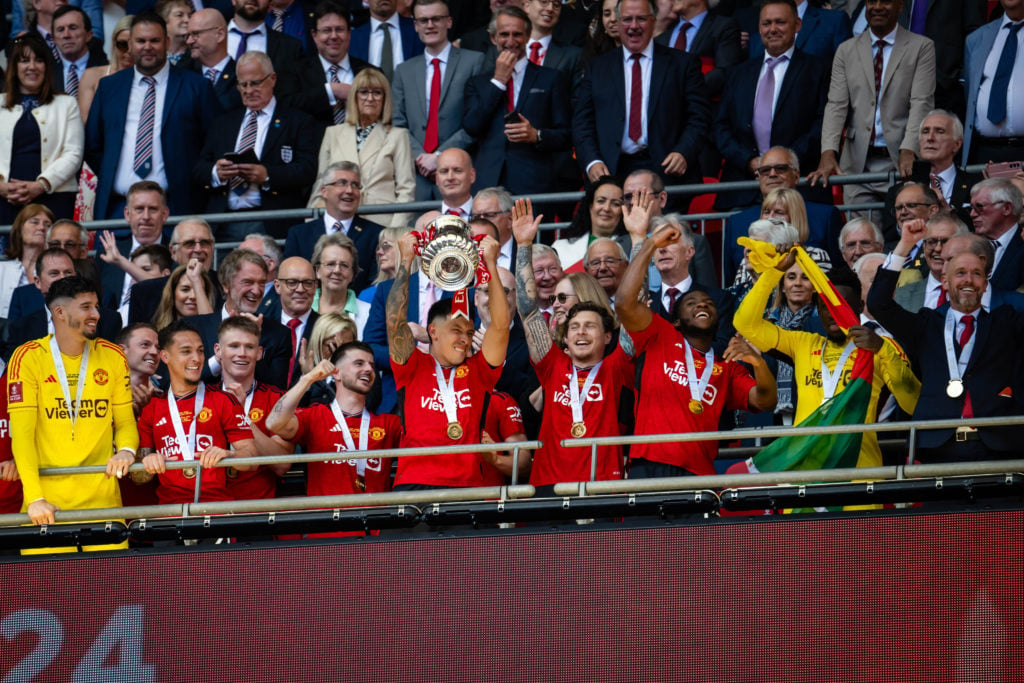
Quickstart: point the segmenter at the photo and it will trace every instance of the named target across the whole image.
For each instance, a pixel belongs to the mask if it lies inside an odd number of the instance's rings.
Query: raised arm
[[[336,369],[330,361],[325,359],[308,372],[302,375],[294,386],[287,391],[276,403],[266,421],[267,428],[275,434],[287,440],[293,439],[297,432],[299,424],[295,412],[304,395],[314,383],[332,375]]]
[[[402,365],[408,362],[415,348],[415,342],[411,329],[407,323],[409,296],[409,286],[410,272],[415,255],[416,237],[409,232],[398,239],[398,245],[400,257],[393,284],[387,298],[386,313],[386,320],[389,351],[392,362]],[[496,273],[492,278],[497,279]]]
[[[640,294],[647,275],[648,266],[656,249],[678,241],[682,237],[679,229],[671,225],[665,225],[649,238],[645,240],[642,246],[628,266],[615,296],[615,307],[621,323],[627,331],[641,331],[649,326],[653,318],[649,307],[640,301]]]
[[[512,231],[518,245],[515,270],[517,304],[523,324],[531,361],[537,363],[547,354],[553,344],[547,323],[540,311],[537,301],[537,290],[532,262],[532,246],[543,215],[534,218],[531,199],[517,199],[512,211]]]
[[[500,278],[497,271],[497,258],[500,251],[500,245],[494,238],[487,236],[480,243],[484,262],[490,275],[490,280],[488,284],[489,306],[491,317],[491,324],[484,333],[481,351],[487,363],[493,367],[500,367],[505,363],[511,322],[511,315]]]

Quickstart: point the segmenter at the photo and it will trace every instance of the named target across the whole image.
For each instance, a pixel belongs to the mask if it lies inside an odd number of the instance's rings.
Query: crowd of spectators
[[[1024,242],[1021,235],[1024,139],[1024,6],[1018,1],[867,0],[854,8],[803,1],[625,0],[413,0],[263,0],[138,2],[105,33],[88,3],[32,0],[14,15],[0,115],[0,223],[13,225],[0,271],[1,356],[24,373],[24,358],[44,358],[47,334],[77,349],[96,336],[122,348],[141,440],[129,459],[122,441],[107,471],[117,477],[134,457],[147,473],[120,482],[125,499],[187,502],[196,471],[165,468],[168,460],[195,460],[202,468],[241,455],[543,440],[543,450],[522,460],[519,475],[541,487],[590,477],[589,451],[558,446],[567,437],[713,430],[738,424],[797,424],[846,385],[858,353],[878,357],[868,420],[1022,415],[1019,346],[1024,334]],[[512,474],[512,459],[500,452],[406,459],[382,460],[336,461],[306,468],[310,494],[499,484]],[[420,273],[414,230],[450,215],[468,222],[489,276],[461,302]],[[715,443],[600,450],[598,478],[712,474]],[[919,437],[925,462],[1011,457],[1016,429],[963,428]],[[722,228],[720,271],[713,243],[683,220],[690,199],[664,188],[705,181],[757,180],[759,191],[717,192],[715,208],[734,212]],[[285,466],[203,476],[203,500],[273,496]],[[788,250],[799,243],[862,319],[843,333]],[[18,469],[39,467],[38,446],[16,441],[0,472],[6,486],[18,487]],[[775,246],[780,258],[768,269],[736,239],[747,236]],[[537,206],[524,197],[583,189],[582,203]],[[433,211],[377,214],[363,206],[433,201]],[[314,220],[296,225],[264,211],[321,208]],[[29,380],[18,377],[5,396],[25,412]],[[126,219],[125,232],[87,231],[88,219]],[[888,173],[889,180],[829,185],[838,175]],[[875,440],[865,437],[860,465],[882,462]],[[556,234],[540,233],[541,213],[570,225]],[[52,520],[52,509],[24,500],[34,521]],[[210,224],[202,215],[228,212],[232,220]],[[987,180],[963,168],[985,162]],[[219,244],[232,246],[213,269]],[[68,302],[82,302],[85,324]]]

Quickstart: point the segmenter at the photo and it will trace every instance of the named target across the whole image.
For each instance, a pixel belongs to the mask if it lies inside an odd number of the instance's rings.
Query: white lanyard
[[[579,385],[577,367],[571,363],[572,371],[570,386],[570,405],[573,423],[583,423],[583,405],[586,401],[590,390],[595,381],[603,361],[603,360],[592,367],[585,381],[581,392]]]
[[[705,367],[700,377],[697,377],[695,365],[692,355],[692,348],[684,337],[684,352],[687,371],[687,382],[692,401],[698,404],[702,403],[702,398],[710,382],[713,373],[714,361],[714,349],[709,349],[704,355],[705,363]]]
[[[351,433],[344,415],[336,402],[331,402],[331,410],[338,424],[341,428],[342,436],[348,451],[355,451],[356,449]],[[370,419],[370,414],[364,405],[360,422],[359,442],[358,451],[366,451],[368,448],[368,439]],[[366,463],[365,459],[354,460],[358,476],[363,476],[365,471]]]
[[[850,341],[846,344],[835,366],[834,371],[830,371],[825,360],[825,350],[828,344],[827,340],[822,347],[821,356],[821,367],[822,379],[823,401],[830,399],[835,395],[839,382],[842,377],[844,368],[847,361],[855,348],[854,342]]]
[[[955,332],[958,320],[958,316],[963,315],[950,308],[947,312],[944,331],[946,343],[945,348],[950,380],[959,381],[962,377],[961,367],[965,370],[971,355],[977,334],[977,326],[968,341],[961,349],[958,362],[954,350],[954,343],[956,343]]]
[[[205,385],[200,382],[195,396],[193,416],[187,437],[184,431],[173,390],[169,388],[167,396],[171,421],[175,431],[176,440],[182,455],[183,460],[195,461],[196,432],[200,414],[203,408],[205,393]]]
[[[256,391],[257,384],[255,379],[250,389],[245,398],[244,405],[245,416],[247,420],[250,420],[251,407]]]
[[[54,334],[50,339],[50,349],[69,414],[71,423],[71,436],[73,441],[76,421],[81,408],[82,398],[87,377],[88,363],[90,351],[90,344],[86,341],[81,360],[78,376],[77,389],[75,402],[71,403],[69,384],[61,353]]]
[[[458,368],[452,368],[450,376],[446,383],[444,379],[442,367],[435,359],[435,373],[438,386],[447,420],[449,424],[457,423],[457,406],[454,389],[454,380]]]

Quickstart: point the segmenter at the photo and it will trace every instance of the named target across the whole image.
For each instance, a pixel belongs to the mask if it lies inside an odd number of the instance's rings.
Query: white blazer
[[[14,289],[19,286],[21,278],[24,273],[21,261],[17,259],[0,261],[0,318],[7,318],[11,302]]]
[[[32,111],[40,130],[41,154],[41,172],[38,178],[45,178],[51,188],[51,192],[75,192],[78,188],[78,178],[83,160],[84,128],[76,98],[58,93],[51,103],[37,107]],[[9,181],[13,133],[15,125],[22,115],[24,109],[19,103],[10,109],[0,107],[0,179]]]

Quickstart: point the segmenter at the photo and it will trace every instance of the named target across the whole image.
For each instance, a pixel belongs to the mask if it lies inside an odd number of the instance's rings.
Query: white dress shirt
[[[871,33],[872,49],[872,62],[876,51],[874,44],[880,39],[886,43],[882,50],[883,56],[882,75],[880,92],[884,89],[885,81],[885,75],[896,37],[897,29],[893,29],[893,31],[880,38]],[[880,107],[881,103],[880,98],[877,98],[874,115],[874,146],[879,147],[886,147],[883,129],[881,111]]]
[[[253,29],[254,33],[248,37],[246,44],[246,51],[254,51],[267,52],[267,28],[265,23],[261,23],[260,25]],[[235,57],[241,40],[241,35],[235,33],[232,29],[244,32],[232,19],[228,24],[227,43],[229,56]]]
[[[629,114],[631,107],[630,99],[632,83],[633,62],[632,53],[623,46],[622,50],[624,57],[623,65],[625,81],[625,120],[622,136],[621,149],[624,154],[634,154],[647,147],[648,133],[648,111],[650,83],[653,61],[654,44],[652,40],[643,52],[640,60],[641,74],[643,80],[641,110],[641,139],[635,142],[629,135]]]
[[[383,43],[383,32],[380,28],[382,23],[386,23],[390,32],[392,44],[393,66],[396,67],[404,61],[402,46],[402,40],[398,14],[397,12],[384,22],[371,17],[370,21],[371,29],[368,50],[368,61],[375,66],[380,66]]]
[[[338,70],[336,76],[339,82],[351,85],[354,78],[354,74],[349,57],[347,53],[336,65],[330,62],[318,53],[318,57],[325,76],[325,88],[329,103],[333,107],[339,103],[333,92],[331,85],[331,78],[330,71],[332,67],[337,66]]]
[[[439,59],[440,81],[443,87],[448,62],[450,58],[451,48],[451,44],[446,42],[444,48],[436,54],[432,54],[429,49],[425,49],[424,54],[426,70],[425,68],[425,75],[426,111],[429,112],[431,104],[430,100],[434,66],[433,68],[432,59]]]
[[[153,77],[156,81],[155,90],[155,109],[152,154],[152,169],[148,176],[141,178],[133,171],[135,150],[142,108],[148,86],[141,82],[144,75],[135,70],[130,93],[118,166],[114,184],[114,192],[119,195],[126,196],[131,186],[140,180],[151,180],[164,187],[168,185],[162,150],[162,117],[170,68],[170,63],[166,63]]]
[[[992,47],[984,66],[976,106],[976,117],[973,123],[979,134],[988,137],[1014,137],[1024,134],[1024,87],[1024,29],[1018,30],[1016,36],[1017,44],[1017,55],[1009,82],[1007,101],[1007,118],[997,125],[988,120],[988,109],[992,84],[1003,49],[1010,32],[1006,25],[1014,23],[1004,16]]]
[[[229,190],[227,196],[227,202],[230,210],[239,210],[256,208],[261,205],[260,185],[250,183],[244,194],[239,195]],[[257,157],[262,159],[262,152],[268,130],[276,108],[276,98],[272,97],[267,106],[261,110],[257,118],[257,136],[253,149]],[[237,134],[234,149],[238,150],[246,126],[252,110],[246,109]],[[215,165],[212,171],[212,187],[219,187],[226,184],[219,179]]]

